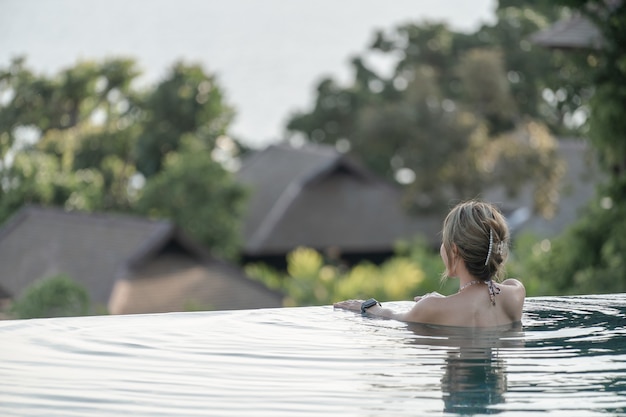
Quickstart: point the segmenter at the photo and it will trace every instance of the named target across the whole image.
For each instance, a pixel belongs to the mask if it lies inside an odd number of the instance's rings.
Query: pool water
[[[392,320],[369,318],[327,306],[299,308],[43,319],[0,322],[0,416],[410,416],[499,414],[505,416],[551,415],[556,416],[593,416],[626,415],[626,294],[597,296],[530,298],[526,301],[522,327],[484,331],[412,325]],[[409,309],[411,302],[388,303],[397,309]]]

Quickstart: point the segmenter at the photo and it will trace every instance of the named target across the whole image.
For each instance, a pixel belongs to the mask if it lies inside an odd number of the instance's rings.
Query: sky
[[[309,110],[315,97],[315,87],[322,78],[330,76],[343,83],[350,78],[350,59],[366,50],[376,30],[389,31],[402,23],[430,21],[445,22],[453,29],[468,32],[494,20],[495,0],[318,0],[311,2],[292,0],[132,0],[0,0],[0,68],[7,66],[13,57],[25,56],[29,67],[37,72],[51,75],[80,61],[102,59],[121,56],[135,58],[143,72],[140,82],[149,85],[157,82],[175,62],[200,63],[207,72],[216,75],[219,86],[224,90],[227,103],[234,108],[237,115],[230,130],[231,135],[251,147],[260,148],[284,139],[286,120],[295,112]]]

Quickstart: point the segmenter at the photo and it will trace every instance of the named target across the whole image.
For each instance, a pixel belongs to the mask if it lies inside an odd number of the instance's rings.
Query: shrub
[[[85,289],[67,276],[60,275],[37,282],[28,287],[22,296],[15,300],[11,308],[12,315],[20,319],[29,318],[63,317],[88,315],[90,311],[90,304],[89,297]]]

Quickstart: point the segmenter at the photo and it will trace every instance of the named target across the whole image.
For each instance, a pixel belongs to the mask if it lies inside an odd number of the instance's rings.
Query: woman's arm
[[[396,312],[388,308],[385,308],[379,305],[374,305],[366,310],[367,315],[408,322],[415,322],[428,323],[433,298],[444,297],[437,293],[432,293],[424,295],[408,312]],[[345,309],[357,312],[361,312],[361,305],[364,300],[346,300],[334,304],[335,308]]]
[[[402,314],[399,314],[390,309],[381,307],[380,305],[375,305],[369,308],[365,311],[369,315],[386,318],[393,319],[402,320],[399,318]],[[335,303],[334,303],[333,307],[357,312],[361,313],[361,306],[364,300],[347,300]]]

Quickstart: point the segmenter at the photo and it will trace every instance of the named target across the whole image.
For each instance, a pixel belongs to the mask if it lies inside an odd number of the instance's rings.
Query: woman
[[[450,326],[473,327],[488,327],[503,326],[521,321],[525,293],[525,289],[521,282],[515,279],[508,279],[498,284],[493,281],[500,278],[504,271],[504,266],[508,253],[509,232],[505,219],[497,208],[490,204],[478,201],[468,201],[457,205],[450,211],[443,224],[440,254],[445,265],[444,277],[455,277],[459,279],[459,289],[457,293],[446,297],[436,292],[415,298],[416,304],[409,311],[400,313],[384,308],[375,300],[351,300],[339,302],[333,305],[337,308],[359,311],[365,314],[411,322]]]

